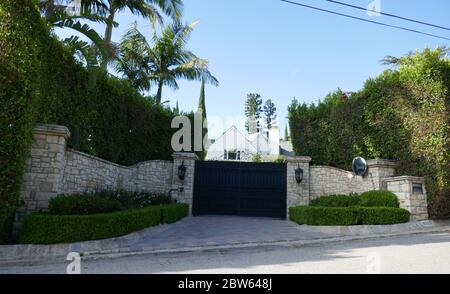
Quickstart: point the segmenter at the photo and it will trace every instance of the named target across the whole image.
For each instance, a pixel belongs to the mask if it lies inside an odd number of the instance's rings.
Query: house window
[[[237,152],[228,152],[228,160],[237,160]]]
[[[241,151],[238,151],[237,154],[237,160],[241,160]]]

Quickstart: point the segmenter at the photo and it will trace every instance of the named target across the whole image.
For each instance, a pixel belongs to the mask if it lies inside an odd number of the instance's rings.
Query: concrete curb
[[[355,240],[360,240],[428,233],[437,233],[450,232],[450,221],[422,221],[386,226],[299,226],[299,232],[321,232],[331,236],[308,240],[279,240],[267,242],[252,242],[217,245],[210,245],[176,248],[156,248],[143,246],[137,247],[132,245],[138,241],[142,235],[155,234],[163,232],[171,225],[166,225],[148,229],[122,237],[104,240],[92,241],[70,244],[42,245],[0,245],[0,265],[38,262],[51,262],[57,260],[63,260],[69,252],[79,252],[84,260],[110,258],[151,254],[180,253],[249,248],[282,246],[287,247],[297,247]]]

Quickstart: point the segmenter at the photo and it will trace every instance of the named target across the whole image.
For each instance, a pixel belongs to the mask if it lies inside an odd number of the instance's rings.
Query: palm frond
[[[82,56],[85,61],[87,66],[90,67],[97,66],[98,64],[97,57],[95,53],[95,52],[90,44],[84,41],[79,39],[80,38],[76,36],[72,36],[63,40],[63,43],[71,49],[73,54],[75,54],[79,56]]]
[[[184,5],[182,0],[147,0],[147,1],[150,5],[157,6],[168,16],[172,18],[173,20],[177,20],[181,18],[183,13]]]
[[[70,19],[63,19],[52,24],[52,26],[56,27],[65,28],[69,28],[78,32],[84,35],[92,41],[97,49],[103,57],[109,56],[108,51],[102,39],[95,30],[90,28],[87,24],[81,24],[81,22]]]
[[[81,0],[81,9],[82,13],[89,14],[98,15],[104,17],[108,16],[109,10],[109,2],[106,0]]]

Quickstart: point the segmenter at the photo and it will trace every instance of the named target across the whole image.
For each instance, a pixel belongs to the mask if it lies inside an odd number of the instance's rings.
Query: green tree
[[[289,137],[288,126],[286,123],[285,127],[284,136],[284,141],[289,141]]]
[[[259,132],[261,128],[260,124],[260,120],[262,109],[262,99],[260,95],[256,93],[249,93],[251,94],[247,94],[247,98],[245,106],[246,125],[245,125],[247,133],[254,133]]]
[[[112,43],[112,33],[114,20],[117,13],[127,9],[134,14],[147,18],[153,23],[163,24],[163,19],[161,12],[175,20],[177,20],[181,18],[183,8],[183,4],[182,0],[81,0],[82,7],[82,11],[86,13],[98,15],[107,18],[107,24],[104,35],[105,45],[108,48],[110,56],[116,56],[115,49]],[[103,64],[106,68],[106,59]]]
[[[160,104],[162,99],[162,91],[164,86],[168,86],[176,91],[179,88],[177,80],[182,79],[193,81],[194,80],[202,81],[218,86],[220,82],[209,72],[209,62],[196,56],[194,53],[186,49],[187,42],[197,22],[185,25],[179,22],[175,22],[163,28],[160,35],[155,34],[150,45],[135,25],[131,31],[124,36],[119,48],[126,49],[121,54],[120,60],[116,66],[116,70],[121,72],[131,80],[137,76],[142,77],[138,86],[142,89],[148,89],[152,85],[157,84],[156,104]],[[138,48],[136,53],[133,48]],[[132,47],[127,44],[133,43]]]
[[[272,128],[273,122],[276,118],[277,117],[276,112],[277,109],[276,109],[275,105],[270,98],[265,103],[263,107],[264,116],[264,120],[265,126],[268,130]]]
[[[200,95],[199,98],[197,112],[202,115],[202,126],[203,124],[202,133],[203,143],[206,143],[208,139],[208,135],[207,120],[206,107],[205,86],[205,82],[206,81],[202,80],[201,87]],[[200,153],[199,158],[203,160],[206,156],[206,150],[204,150]],[[203,144],[203,148],[207,147]]]
[[[71,49],[72,53],[85,61],[87,66],[93,66],[98,65],[97,55],[104,59],[108,54],[103,39],[94,29],[90,28],[88,24],[84,24],[80,21],[88,21],[100,23],[108,23],[107,19],[103,17],[89,14],[90,13],[71,14],[66,11],[69,3],[74,2],[71,0],[60,0],[56,1],[52,0],[39,0],[38,5],[41,12],[46,21],[47,25],[50,29],[59,28],[73,30],[85,36],[91,41],[93,45],[80,39],[78,36],[71,36],[62,40],[63,43]],[[116,23],[112,23],[113,27],[118,25]]]

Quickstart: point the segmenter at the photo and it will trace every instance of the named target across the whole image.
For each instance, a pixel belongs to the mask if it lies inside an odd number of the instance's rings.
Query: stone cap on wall
[[[367,160],[367,165],[370,167],[389,167],[393,168],[397,166],[397,162],[393,160],[381,159],[382,158],[377,158],[375,159]]]
[[[383,181],[386,182],[393,182],[402,181],[417,182],[424,183],[425,179],[424,177],[408,176],[400,176],[396,177],[392,177],[384,178]]]
[[[59,136],[63,137],[67,140],[71,135],[71,134],[68,128],[64,126],[49,124],[38,124],[33,130],[33,134],[50,135],[55,136]]]
[[[286,161],[289,163],[310,163],[312,159],[311,157],[305,156],[297,156],[295,157],[290,157],[286,158]]]
[[[190,152],[176,152],[172,154],[173,159],[179,159],[194,160],[198,160],[198,156],[194,153]]]

